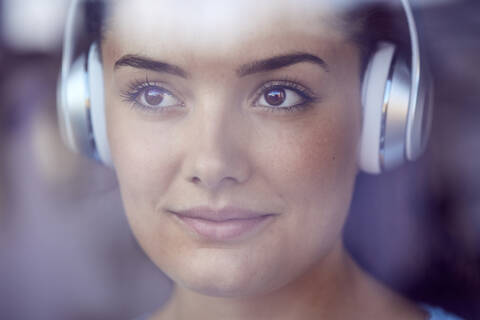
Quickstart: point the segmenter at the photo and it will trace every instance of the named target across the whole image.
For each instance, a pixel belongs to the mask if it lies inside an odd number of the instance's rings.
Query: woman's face
[[[326,260],[332,250],[341,240],[341,231],[348,209],[357,170],[356,159],[361,124],[359,51],[349,39],[336,10],[322,1],[297,0],[233,1],[142,0],[138,1],[119,1],[112,9],[103,45],[108,131],[112,156],[129,222],[138,241],[153,262],[178,284],[203,294],[218,296],[243,296],[265,293],[285,285],[314,265]]]

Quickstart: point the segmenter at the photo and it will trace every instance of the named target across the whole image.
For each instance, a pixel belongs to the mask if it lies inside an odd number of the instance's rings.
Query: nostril
[[[203,179],[198,176],[192,176],[189,180],[192,184],[205,187],[209,189],[214,189],[221,185],[228,184],[230,180],[230,182],[237,183],[238,181],[236,178],[232,177],[223,177],[217,180],[218,179],[209,179],[207,178]]]
[[[195,184],[201,183],[199,182],[201,181],[200,178],[196,177],[192,177],[191,179],[191,183],[192,182]]]

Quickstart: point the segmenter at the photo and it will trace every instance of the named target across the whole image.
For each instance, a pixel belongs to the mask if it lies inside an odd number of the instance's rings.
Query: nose
[[[241,113],[228,112],[224,106],[215,106],[211,105],[204,108],[198,108],[196,114],[189,120],[192,130],[187,131],[191,133],[185,138],[188,140],[184,162],[185,176],[188,182],[210,191],[215,191],[224,187],[241,184],[248,180],[251,173],[250,163],[248,153],[248,128],[242,125]]]

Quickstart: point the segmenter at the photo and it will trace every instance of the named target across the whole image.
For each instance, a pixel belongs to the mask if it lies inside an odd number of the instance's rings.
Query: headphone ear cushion
[[[363,122],[359,153],[358,159],[360,169],[368,173],[376,174],[381,173],[382,169],[380,160],[381,136],[383,121],[383,109],[385,102],[385,93],[387,89],[387,84],[395,53],[395,45],[383,42],[378,45],[377,50],[371,58],[368,65],[364,76],[362,90]]]
[[[58,116],[62,137],[67,146],[74,151],[87,155],[92,155],[94,152],[94,148],[90,134],[90,121],[88,113],[89,93],[87,73],[85,67],[86,66],[85,55],[80,55],[72,64],[67,71],[62,70],[63,74],[59,81],[57,89],[57,108]]]
[[[111,166],[112,164],[108,141],[106,120],[105,113],[104,83],[103,74],[103,67],[101,62],[99,46],[94,42],[90,47],[88,57],[88,78],[91,106],[91,124],[98,158],[105,164]]]

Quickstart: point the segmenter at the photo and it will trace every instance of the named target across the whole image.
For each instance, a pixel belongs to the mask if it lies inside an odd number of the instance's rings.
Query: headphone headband
[[[406,138],[406,158],[411,161],[416,160],[425,150],[429,134],[430,133],[432,100],[430,99],[433,94],[433,86],[427,84],[427,79],[423,79],[428,76],[428,72],[425,68],[421,59],[420,45],[418,31],[411,6],[408,0],[401,0],[404,8],[408,23],[411,42],[412,57],[411,66],[411,82],[410,103],[407,123]],[[424,120],[424,107],[427,111]]]

